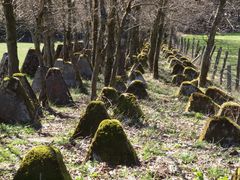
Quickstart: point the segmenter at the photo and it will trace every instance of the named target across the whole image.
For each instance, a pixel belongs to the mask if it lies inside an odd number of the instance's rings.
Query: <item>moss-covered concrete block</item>
[[[118,103],[115,109],[114,110],[114,114],[116,115],[120,115],[124,117],[134,119],[138,119],[144,117],[144,114],[139,105],[135,96],[132,94],[127,93],[123,93],[119,98]]]
[[[179,86],[183,83],[182,82],[186,81],[186,79],[185,75],[181,74],[176,74],[178,75],[174,75],[172,78],[172,84],[177,85],[175,86]]]
[[[183,96],[188,96],[188,97],[192,95],[192,94],[197,92],[199,93],[203,93],[198,87],[194,86],[191,82],[188,81],[184,81],[181,85],[180,87],[177,95],[180,97]]]
[[[216,143],[226,147],[238,145],[239,147],[240,143],[240,126],[230,119],[222,116],[214,116],[216,117],[209,118],[207,121],[202,133],[201,132],[200,141],[206,140],[205,141],[212,143]]]
[[[125,82],[121,76],[116,76],[116,81],[114,85],[114,88],[120,93],[122,93],[126,91],[127,87],[125,83]]]
[[[15,123],[24,124],[28,124],[33,125],[37,127],[41,127],[39,120],[35,118],[36,110],[36,109],[34,105],[25,90],[22,84],[18,78],[12,77],[7,77],[1,82],[0,87],[0,103],[1,101],[0,110],[0,122],[11,124],[17,124]]]
[[[228,92],[225,92],[220,89],[216,87],[210,87],[206,90],[205,94],[213,99],[213,101],[220,105],[221,105],[226,102],[231,101],[232,101],[235,99],[226,93]]]
[[[95,160],[108,163],[110,165],[125,165],[129,166],[138,165],[139,161],[136,153],[133,147],[127,137],[120,122],[117,120],[112,120],[108,119],[101,122],[95,135],[92,141],[86,160]]]
[[[60,151],[50,146],[39,146],[32,148],[23,159],[17,172],[13,179],[14,180],[40,180],[38,179],[45,180],[72,180],[71,176],[67,170],[65,165],[61,154]]]
[[[78,137],[82,137],[93,136],[95,133],[99,125],[104,119],[108,119],[110,118],[105,107],[103,102],[101,101],[92,101],[87,107],[86,111],[85,112],[81,117],[77,127],[75,130],[74,134],[73,134],[71,139],[75,139]]]
[[[219,116],[223,116],[227,117],[231,119],[235,122],[240,125],[240,105],[238,103],[232,102],[227,102],[223,104],[222,104],[218,113]]]
[[[213,115],[217,113],[220,107],[215,103],[213,102],[211,98],[201,93],[193,93],[190,97],[188,101],[188,102],[187,106],[186,111],[190,112],[192,111],[201,113],[207,115]]]
[[[106,107],[108,107],[116,105],[117,101],[118,101],[119,95],[116,89],[115,89],[111,87],[104,87],[101,92],[97,100],[102,101],[105,103]]]
[[[147,92],[145,84],[142,81],[138,80],[134,80],[136,81],[132,81],[130,85],[128,87],[126,91],[127,93],[131,93],[135,95],[138,99],[145,99],[149,97],[148,94],[148,92]]]
[[[198,78],[199,74],[200,73],[193,68],[191,67],[186,67],[183,72],[183,73],[185,76],[187,80],[187,81],[191,81],[197,78]]]
[[[171,74],[173,75],[182,74],[185,68],[185,66],[181,64],[177,64],[173,66]]]

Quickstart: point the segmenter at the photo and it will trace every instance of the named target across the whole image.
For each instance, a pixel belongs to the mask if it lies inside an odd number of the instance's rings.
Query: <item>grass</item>
[[[32,43],[17,43],[18,49],[18,55],[20,67],[21,67],[23,63],[27,53],[30,48],[34,48],[34,44]],[[7,52],[7,48],[6,43],[0,43],[0,58],[2,57],[3,53]]]
[[[118,166],[114,168],[108,166],[104,163],[94,162],[83,163],[89,147],[91,139],[87,138],[76,140],[76,146],[72,146],[68,140],[76,127],[82,114],[90,100],[89,96],[81,94],[77,91],[73,89],[70,91],[77,105],[74,107],[68,107],[64,108],[52,107],[57,111],[67,116],[61,117],[48,114],[41,120],[43,127],[42,131],[36,131],[28,127],[19,126],[15,126],[0,124],[0,179],[11,179],[18,168],[21,160],[29,149],[36,145],[52,145],[61,150],[67,168],[74,179],[129,179],[163,179],[213,179],[229,177],[240,163],[239,159],[235,156],[228,155],[234,151],[240,151],[240,147],[234,147],[230,149],[225,149],[213,144],[197,141],[207,118],[203,115],[198,113],[185,114],[185,109],[187,102],[178,99],[175,95],[179,88],[168,83],[171,79],[169,66],[163,59],[160,63],[160,68],[161,76],[160,80],[154,80],[149,72],[144,73],[144,77],[148,83],[148,92],[150,96],[150,100],[139,101],[140,104],[146,117],[142,128],[130,127],[123,122],[124,130],[137,153],[141,163],[141,167],[132,167]],[[89,82],[84,82],[87,86],[89,92],[90,89]],[[218,167],[219,162],[221,162],[221,167]],[[111,110],[110,115],[112,116]]]
[[[213,55],[213,58],[211,62],[210,75],[212,74],[214,65],[215,63],[216,56],[219,48],[222,47],[223,49],[220,60],[219,67],[218,65],[217,77],[215,78],[215,82],[218,83],[219,83],[219,79],[218,79],[220,72],[221,67],[222,69],[223,60],[225,56],[225,52],[228,51],[229,53],[228,59],[227,61],[227,65],[231,65],[232,67],[232,85],[234,88],[235,83],[237,67],[238,55],[239,50],[240,46],[240,33],[229,33],[227,34],[217,34],[216,37],[215,41],[216,49]],[[194,37],[197,40],[199,40],[201,47],[206,46],[207,40],[207,35],[192,35],[186,34],[188,35],[184,35],[184,37],[190,39],[190,41],[192,41]],[[224,74],[224,79],[223,86],[226,87],[226,68]]]

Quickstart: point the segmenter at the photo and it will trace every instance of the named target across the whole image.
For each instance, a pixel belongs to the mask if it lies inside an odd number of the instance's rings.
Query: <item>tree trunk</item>
[[[19,63],[17,51],[17,44],[16,25],[16,21],[14,15],[14,11],[13,7],[12,0],[4,0],[3,3],[3,9],[6,21],[6,27],[7,41],[8,59],[8,75],[11,76],[15,73],[18,73],[19,71]]]
[[[221,22],[222,17],[224,14],[224,9],[226,2],[226,0],[220,0],[220,1],[216,15],[211,29],[210,31],[209,38],[208,40],[206,49],[204,55],[201,67],[201,70],[199,80],[199,85],[200,87],[204,87],[206,85],[207,79],[207,75],[209,71],[210,65],[211,52],[213,48],[215,41],[215,37],[217,30],[218,27]]]
[[[110,82],[112,66],[114,60],[115,46],[115,35],[116,15],[116,0],[111,0],[111,4],[110,6],[111,8],[108,19],[108,29],[107,42],[106,59],[105,71],[104,82],[105,86],[108,86]]]
[[[129,0],[128,5],[126,9],[122,19],[120,25],[117,36],[117,43],[115,57],[112,69],[111,77],[110,82],[110,86],[114,86],[116,78],[117,69],[118,63],[120,59],[121,55],[121,42],[124,29],[124,26],[126,22],[127,17],[131,11],[131,5],[133,1],[134,0]]]
[[[92,25],[93,23],[92,28],[92,56],[91,59],[93,68],[95,63],[96,57],[95,59],[96,55],[97,44],[98,36],[98,0],[93,0],[93,21]]]
[[[158,69],[158,65],[160,52],[160,48],[163,41],[164,32],[165,16],[165,11],[164,9],[168,0],[163,0],[160,2],[161,7],[160,20],[160,24],[158,29],[159,29],[157,41],[155,53],[154,60],[153,73],[153,77],[154,79],[158,79],[159,78]],[[172,41],[172,39],[170,38],[171,40],[169,41]]]
[[[97,81],[100,68],[101,62],[101,55],[103,47],[103,43],[105,30],[106,28],[107,14],[105,6],[105,0],[99,0],[100,4],[99,8],[100,8],[101,15],[100,19],[101,19],[100,29],[98,35],[97,43],[96,48],[96,56],[94,68],[92,78],[92,83],[91,100],[94,100],[97,96]]]
[[[154,23],[152,29],[150,40],[150,50],[148,56],[149,64],[150,72],[154,71],[153,70],[154,57],[156,49],[157,40],[159,29],[159,24],[161,16],[161,8],[159,8],[157,13],[156,20],[155,18]]]

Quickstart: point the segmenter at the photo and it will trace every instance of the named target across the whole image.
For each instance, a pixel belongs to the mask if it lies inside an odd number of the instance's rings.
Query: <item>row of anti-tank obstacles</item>
[[[141,125],[141,119],[144,118],[144,114],[139,105],[137,99],[148,99],[148,94],[146,90],[147,86],[146,82],[142,74],[144,70],[143,66],[137,61],[130,70],[127,83],[118,76],[117,81],[116,88],[108,87],[103,88],[97,100],[90,102],[86,109],[85,113],[81,117],[79,123],[74,132],[70,140],[73,143],[75,143],[75,139],[81,137],[92,137],[92,141],[85,160],[95,160],[105,162],[110,165],[120,165],[133,166],[141,164],[136,153],[128,139],[119,120],[113,118],[117,118],[125,122],[129,125]],[[0,88],[0,100],[5,103],[0,108],[0,122],[9,123],[31,124],[37,127],[41,127],[41,121],[35,118],[37,113],[42,113],[39,109],[39,103],[33,90],[24,74],[18,73],[11,77],[4,78],[1,83]],[[49,146],[37,146],[28,152],[22,161],[20,167],[14,176],[14,180],[37,179],[59,179],[67,180],[71,178],[64,164],[60,151],[53,147]],[[46,74],[46,78],[47,90],[49,85],[49,90],[52,94],[53,100],[48,96],[49,100],[56,105],[69,105],[69,103],[63,104],[54,100],[59,99],[61,102],[66,97],[70,98],[69,102],[73,102],[67,86],[67,83],[63,76],[62,69],[54,67],[49,69]],[[141,60],[146,59],[147,53],[141,53]],[[59,58],[54,65],[64,65]],[[112,116],[109,115],[107,109],[111,108],[113,112]],[[147,52],[149,47],[147,45],[143,51]],[[36,71],[35,78],[37,73]]]
[[[196,66],[191,62],[189,58],[182,56],[177,49],[172,49],[170,50],[164,45],[161,47],[165,57],[168,61],[172,76],[172,84],[180,87],[177,96],[183,100],[188,98],[188,102],[186,108],[186,112],[196,112],[201,113],[209,117],[200,135],[199,140],[202,141],[204,140],[211,143],[216,143],[221,145],[225,147],[236,146],[240,146],[240,106],[238,103],[234,102],[234,98],[229,95],[225,92],[219,88],[215,87],[209,79],[205,88],[199,88],[198,85],[199,72]],[[233,175],[232,180],[236,180],[239,179],[240,173],[240,168],[238,168],[235,175]]]
[[[72,143],[77,138],[91,136],[92,140],[88,153],[85,160],[93,160],[102,161],[112,165],[116,165],[121,164],[129,166],[135,165],[139,165],[139,160],[135,151],[127,138],[120,121],[112,119],[108,113],[106,108],[113,108],[113,117],[116,117],[120,119],[131,119],[130,124],[137,122],[133,120],[138,120],[144,116],[143,112],[138,104],[137,99],[141,99],[148,98],[148,94],[146,90],[146,83],[140,71],[144,72],[142,66],[134,66],[130,73],[130,80],[139,79],[130,83],[126,91],[118,91],[113,88],[104,88],[99,96],[98,101],[94,101],[89,104],[76,129],[70,140]],[[53,177],[59,179],[72,179],[65,166],[60,152],[55,148],[48,146],[39,146],[34,148],[28,153],[23,160],[20,167],[15,176],[14,179],[34,179],[39,176],[43,179],[52,179]],[[214,106],[214,113],[218,103],[221,104],[224,99],[233,100],[231,97],[219,90],[218,91],[220,98],[209,97],[203,94],[201,90],[197,88],[197,80],[189,82],[194,79],[197,72],[196,68],[185,58],[178,54],[176,50],[170,51],[162,47],[166,58],[173,62],[173,55],[182,61],[188,68],[184,68],[181,72],[176,68],[178,64],[172,65],[174,74],[173,83],[182,84],[178,96],[190,96],[189,104],[187,109],[190,111],[195,111],[199,112],[197,106],[202,103],[202,100],[208,99],[207,102]],[[232,120],[228,118],[220,116],[213,116],[208,122],[200,139],[210,141],[215,141],[218,136],[220,131],[221,141],[226,136],[230,137],[231,143],[228,138],[221,142],[234,144],[239,142],[239,126]],[[26,81],[26,77],[20,74],[16,74],[14,78],[5,78],[3,82],[11,87],[12,82],[20,82],[22,83],[17,83],[21,90],[20,92],[24,92],[23,88],[21,88],[23,79]],[[188,82],[185,82],[184,80],[180,83],[176,81],[176,76],[184,74],[183,78],[188,78]],[[53,162],[57,171],[53,171],[50,167]],[[202,113],[210,114],[208,110],[201,110]],[[239,170],[237,170],[235,177],[239,176]],[[214,96],[216,89],[212,88]],[[15,89],[9,89],[15,92]],[[121,81],[123,86],[124,81]],[[177,73],[174,72],[177,69]],[[223,126],[228,128],[222,128]]]

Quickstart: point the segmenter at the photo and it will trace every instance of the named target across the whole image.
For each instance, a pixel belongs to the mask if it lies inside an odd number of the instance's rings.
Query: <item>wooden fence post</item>
[[[195,54],[194,55],[195,57],[194,58],[198,56],[199,52],[201,51],[200,42],[198,39],[196,46]]]
[[[212,79],[211,77],[212,81],[216,78],[215,77],[217,70],[220,60],[222,52],[222,47],[220,47],[217,54],[214,66],[213,74],[212,75]]]
[[[229,52],[227,51],[226,51],[224,60],[222,68],[220,74],[220,85],[222,85],[223,81],[223,75],[225,68],[228,57]]]
[[[227,65],[227,88],[228,92],[231,92],[232,90],[232,78],[231,69],[231,65]]]
[[[238,90],[239,90],[239,86],[240,74],[240,49],[239,47],[238,57],[237,70],[236,82],[236,86],[235,89]]]
[[[187,42],[185,54],[187,55],[189,51],[190,47],[190,39],[187,39]]]
[[[193,38],[192,43],[192,58],[194,58],[195,50],[195,38]]]

